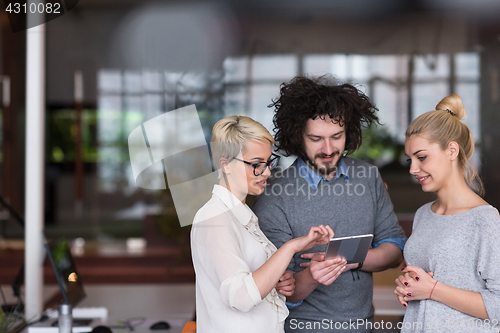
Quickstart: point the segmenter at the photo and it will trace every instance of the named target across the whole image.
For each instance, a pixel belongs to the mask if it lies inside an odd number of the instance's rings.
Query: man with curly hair
[[[384,183],[376,167],[360,160],[346,157],[361,145],[363,128],[368,128],[374,123],[379,123],[375,107],[366,95],[350,84],[340,84],[327,75],[319,78],[298,77],[281,85],[280,96],[270,106],[276,108],[273,120],[277,148],[286,156],[294,155],[298,157],[288,169],[277,172],[264,194],[255,200],[253,209],[265,234],[278,248],[287,241],[304,234],[310,227],[319,223],[331,225],[336,237],[370,234],[374,235],[372,247],[363,263],[351,264],[340,258],[324,260],[325,246],[317,246],[306,253],[297,253],[290,263],[289,270],[295,272],[295,293],[286,299],[293,303],[285,327],[286,332],[323,332],[333,330],[344,332],[370,332],[373,327],[374,308],[372,304],[373,288],[372,273],[399,266],[403,260],[402,251],[406,239],[402,229],[399,225]]]

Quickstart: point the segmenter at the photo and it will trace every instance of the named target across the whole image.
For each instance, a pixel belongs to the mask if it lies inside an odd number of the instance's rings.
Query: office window
[[[479,111],[479,78],[480,74],[479,57],[478,53],[459,53],[455,54],[437,54],[417,55],[413,56],[413,74],[410,78],[410,55],[347,55],[343,54],[323,55],[312,54],[303,56],[303,74],[315,76],[330,74],[342,81],[351,82],[355,84],[373,100],[379,109],[379,116],[385,128],[398,142],[404,142],[404,132],[409,122],[425,112],[432,110],[441,99],[454,92],[460,95],[468,112],[468,116],[465,122],[471,129],[478,141],[480,140]],[[411,84],[411,96],[407,88]],[[407,105],[410,98],[412,105]]]
[[[280,84],[289,81],[298,74],[315,76],[330,74],[342,81],[353,83],[373,100],[379,110],[378,115],[382,124],[376,131],[383,130],[382,137],[390,136],[394,145],[401,147],[404,142],[404,133],[410,121],[419,115],[434,108],[441,99],[452,92],[456,92],[462,97],[468,116],[465,121],[470,127],[478,144],[481,139],[479,116],[479,55],[475,53],[423,55],[372,55],[350,54],[261,55],[233,57],[224,60],[221,72],[207,73],[183,73],[148,70],[125,70],[103,69],[98,72],[98,103],[95,115],[95,157],[99,188],[104,193],[130,195],[140,192],[132,175],[127,147],[127,137],[132,130],[144,122],[160,114],[190,104],[196,104],[207,143],[210,139],[213,124],[224,116],[235,115],[247,115],[260,122],[273,134],[272,121],[274,110],[267,107],[279,94]],[[384,152],[372,156],[378,156],[377,165],[381,167],[400,157]],[[380,138],[380,134],[366,134],[373,138]]]
[[[414,56],[415,65],[414,70],[414,78],[417,80],[447,80],[450,75],[450,56],[446,54],[440,54],[438,55],[430,54],[428,55],[420,55]]]
[[[273,109],[268,107],[272,100],[279,96],[279,87],[282,82],[289,81],[298,74],[298,70],[299,58],[295,55],[272,55],[270,56],[260,56],[227,58],[224,62],[223,66],[224,70],[224,115],[245,115],[250,117],[261,123],[272,133],[272,125]]]
[[[449,87],[447,82],[417,82],[413,84],[412,113],[412,120],[416,118],[420,115],[424,113],[435,109],[436,106],[440,100],[449,94]]]
[[[273,133],[273,110],[267,107],[279,94],[279,87],[281,83],[289,81],[296,75],[319,76],[329,74],[341,81],[355,84],[359,89],[370,97],[379,110],[378,115],[382,124],[375,131],[384,136],[389,135],[396,144],[403,145],[405,138],[405,131],[410,122],[421,114],[434,109],[439,100],[455,91],[462,97],[468,116],[465,122],[470,127],[478,143],[480,142],[479,109],[479,55],[475,53],[457,53],[459,54],[391,55],[327,54],[307,54],[300,57],[288,55],[247,56],[228,58],[224,61],[224,115],[232,115],[236,114],[247,115],[259,121]],[[388,158],[386,153],[384,160],[376,161],[379,166],[389,163],[398,156]]]
[[[296,76],[298,68],[298,59],[296,55],[273,55],[269,56],[254,56],[251,60],[251,80],[289,80],[295,76]]]
[[[117,193],[121,192],[130,195],[139,190],[133,178],[128,151],[128,135],[137,127],[146,121],[164,113],[191,104],[195,104],[200,118],[206,139],[210,141],[211,129],[216,120],[222,118],[222,100],[223,78],[222,73],[179,73],[163,71],[146,70],[140,71],[103,69],[98,72],[97,139],[97,173],[100,191],[107,193]]]

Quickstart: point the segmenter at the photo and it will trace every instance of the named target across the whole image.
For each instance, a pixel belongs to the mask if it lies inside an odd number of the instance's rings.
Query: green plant
[[[373,128],[373,127],[363,132],[363,138],[362,145],[354,153],[349,156],[367,161],[380,167],[398,159],[400,155],[404,150],[404,146],[391,136],[385,129],[378,127]]]
[[[17,332],[22,328],[24,327],[24,321],[17,311],[16,311],[5,313],[1,307],[0,310],[0,333],[10,333]]]

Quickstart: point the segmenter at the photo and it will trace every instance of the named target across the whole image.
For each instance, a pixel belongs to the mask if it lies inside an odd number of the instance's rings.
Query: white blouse
[[[257,218],[247,205],[238,200],[234,195],[223,186],[215,185],[212,198],[198,211],[194,219],[191,234],[191,242],[192,258],[196,275],[196,291],[197,333],[245,333],[266,332],[273,333],[284,332],[284,320],[289,315],[285,303],[285,297],[274,289],[262,300],[251,273],[264,264],[276,249],[259,228]]]

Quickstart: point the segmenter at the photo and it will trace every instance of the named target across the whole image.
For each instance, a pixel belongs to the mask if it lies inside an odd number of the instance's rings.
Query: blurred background
[[[236,114],[247,115],[259,121],[271,131],[273,110],[267,107],[278,94],[280,84],[298,75],[332,75],[343,81],[354,83],[376,103],[383,125],[366,132],[363,147],[353,156],[370,161],[380,167],[401,224],[410,231],[413,214],[419,206],[434,199],[433,194],[423,193],[408,173],[403,150],[405,129],[411,120],[434,107],[445,96],[455,92],[461,96],[468,114],[465,122],[473,132],[477,147],[474,160],[486,185],[486,200],[500,208],[500,158],[495,143],[500,141],[500,29],[500,4],[497,0],[339,1],[328,0],[180,1],[109,0],[84,0],[63,16],[46,23],[45,231],[48,237],[65,236],[80,252],[81,276],[88,281],[129,282],[157,282],[194,281],[188,246],[189,227],[180,228],[169,190],[146,190],[137,186],[131,169],[127,141],[129,133],[148,119],[187,105],[195,104],[208,143],[213,124],[222,117]],[[7,15],[1,15],[0,74],[10,91],[3,90],[0,117],[0,194],[17,212],[24,213],[25,143],[26,32],[12,33]],[[1,255],[22,247],[23,228],[3,209],[0,214]],[[0,283],[10,283],[21,264],[4,256],[0,261]],[[125,241],[138,238],[147,241],[146,250],[138,243],[143,252],[131,252]],[[81,104],[75,98],[75,84],[83,95]]]

